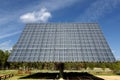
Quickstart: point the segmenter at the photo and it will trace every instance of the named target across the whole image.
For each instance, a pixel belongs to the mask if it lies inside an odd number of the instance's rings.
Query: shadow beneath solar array
[[[66,73],[66,71],[63,75],[64,80],[105,80],[101,78],[100,78],[86,72],[72,72]],[[22,79],[51,79],[55,80],[59,79],[58,75],[60,74],[58,73],[36,73],[23,77],[19,78]]]

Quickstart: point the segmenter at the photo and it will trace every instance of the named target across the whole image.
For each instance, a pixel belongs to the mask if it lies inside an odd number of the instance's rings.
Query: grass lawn
[[[6,80],[41,80],[39,79],[19,79],[20,77],[24,77],[22,76],[15,76]]]
[[[17,70],[0,70],[0,75],[9,74],[14,74],[12,73],[17,74]]]
[[[50,76],[52,73],[52,75],[57,73],[58,75],[59,71],[43,70],[32,70],[31,72],[32,76],[34,74],[38,74],[38,77],[38,78],[30,78],[32,77],[26,78],[21,78],[24,77],[31,76],[28,74],[18,74],[18,70],[0,70],[0,75],[10,74],[14,74],[14,76],[8,79],[5,80],[54,80],[52,79],[45,79],[39,78],[39,75],[40,77],[42,73],[42,75],[46,74],[44,75],[48,74],[48,76],[50,72]],[[109,78],[110,75],[111,78],[116,78],[116,80],[119,80],[120,78],[120,76],[119,75],[111,74],[101,74],[95,75],[97,74],[91,74],[94,75],[98,77],[102,78],[106,80],[110,80],[106,78]],[[81,72],[82,71],[76,70],[71,70],[73,71],[69,70],[65,70],[65,73],[66,75],[69,75],[67,74],[66,73],[70,73],[71,72],[76,74],[77,72],[77,74]],[[73,76],[73,75],[72,74],[72,76]],[[113,79],[113,80],[114,80],[115,79]]]
[[[28,75],[30,74],[18,74],[18,70],[0,70],[0,75],[13,74],[14,74],[14,76],[10,78],[6,79],[7,80],[47,80],[45,79],[32,79],[34,78],[30,79],[31,78],[27,79],[20,79],[20,78]],[[32,70],[31,72],[32,74],[40,72],[43,73],[48,73],[46,72],[50,73],[48,72],[52,73],[56,73],[57,72],[58,74],[58,71],[54,71],[42,70]],[[49,80],[50,80],[50,79],[49,78]]]

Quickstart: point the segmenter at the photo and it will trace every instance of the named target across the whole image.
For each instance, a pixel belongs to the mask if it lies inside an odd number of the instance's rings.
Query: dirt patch
[[[120,76],[96,76],[102,78],[105,80],[120,80]]]

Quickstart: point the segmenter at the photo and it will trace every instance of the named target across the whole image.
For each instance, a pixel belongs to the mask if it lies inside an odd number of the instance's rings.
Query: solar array
[[[10,62],[114,62],[115,60],[110,48],[107,43],[98,24],[96,23],[28,23],[30,24],[26,24],[26,26],[23,31],[18,41],[14,47],[13,48],[12,54],[10,56],[8,60]]]

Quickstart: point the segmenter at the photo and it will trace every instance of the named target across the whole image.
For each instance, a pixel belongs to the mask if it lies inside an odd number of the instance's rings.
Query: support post
[[[59,63],[59,77],[62,78],[63,78],[64,68],[64,63]]]

